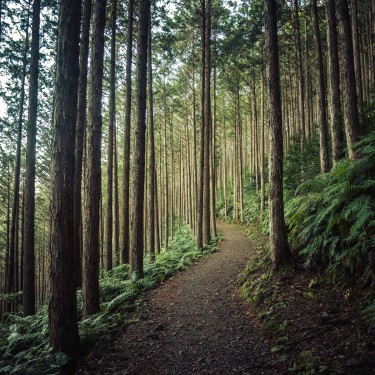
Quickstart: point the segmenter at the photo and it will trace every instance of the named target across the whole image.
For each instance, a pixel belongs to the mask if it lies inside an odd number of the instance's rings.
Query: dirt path
[[[126,327],[115,339],[103,341],[89,356],[77,374],[145,374],[149,375],[188,374],[221,374],[225,375],[238,374],[279,374],[283,371],[270,365],[270,345],[267,337],[261,334],[249,306],[241,300],[239,287],[235,285],[236,277],[244,268],[249,258],[254,256],[251,241],[241,233],[226,224],[219,224],[223,239],[219,251],[209,256],[185,271],[174,276],[155,290],[146,294],[144,302],[135,316],[139,321]]]

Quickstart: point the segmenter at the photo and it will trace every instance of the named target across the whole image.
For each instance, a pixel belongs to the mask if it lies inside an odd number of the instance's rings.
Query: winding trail
[[[240,289],[235,283],[237,276],[244,268],[249,260],[255,256],[253,246],[247,237],[229,225],[220,223],[219,228],[223,237],[218,252],[208,256],[185,271],[177,274],[156,289],[147,293],[141,306],[134,315],[137,322],[128,326],[115,338],[104,340],[93,350],[79,369],[77,374],[127,374],[148,375],[221,374],[225,375],[238,374],[281,374],[272,363],[269,338],[263,335],[251,310],[251,305],[243,302],[240,295]]]

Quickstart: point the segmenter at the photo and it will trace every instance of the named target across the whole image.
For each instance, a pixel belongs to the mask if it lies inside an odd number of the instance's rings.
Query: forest
[[[127,0],[0,0],[0,374],[111,374],[250,374],[372,374],[375,366],[375,0]],[[235,355],[217,367],[207,360],[211,354],[173,362],[175,368],[151,367],[133,368],[132,359],[95,359],[101,343],[121,336],[120,349],[139,335],[132,327],[147,306],[167,298],[167,305],[180,301],[171,288],[159,296],[163,288],[185,278],[188,291],[207,297],[225,316],[210,328],[242,321],[236,314],[246,306],[253,323],[242,323],[238,330],[250,324],[258,341],[270,346],[253,352],[267,352],[257,369]],[[193,309],[186,325],[199,320],[204,307],[186,294],[187,308]],[[147,338],[156,341],[170,333],[163,322],[149,331]],[[225,314],[226,287],[242,295]],[[173,353],[190,353],[186,343]],[[170,340],[185,329],[176,325]],[[328,356],[330,345],[336,349],[334,359]],[[331,312],[330,302],[342,314]],[[160,352],[169,352],[160,340]],[[294,319],[304,326],[293,329]],[[215,338],[215,351],[223,348]],[[223,335],[231,341],[232,329]]]

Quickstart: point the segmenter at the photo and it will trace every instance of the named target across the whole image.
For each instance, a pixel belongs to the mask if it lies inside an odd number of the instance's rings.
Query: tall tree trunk
[[[117,135],[117,126],[115,123],[114,134],[114,242],[115,260],[115,264],[117,267],[120,263],[120,220],[119,203],[118,168],[118,158]]]
[[[305,89],[306,111],[306,122],[307,138],[310,138],[311,134],[312,124],[311,125],[312,120],[311,115],[311,108],[313,105],[310,94],[310,84],[311,78],[309,66],[309,56],[308,29],[307,23],[308,18],[307,13],[307,8],[306,6],[305,19],[305,64],[306,82]]]
[[[132,68],[133,29],[133,14],[134,0],[128,0],[128,13],[127,36],[127,44],[126,51],[127,55],[126,62],[126,98],[125,121],[124,157],[124,169],[123,192],[123,234],[122,263],[129,263],[130,257],[130,247],[129,249],[130,240],[129,231],[130,227],[129,223],[130,215],[130,209],[129,205],[130,195],[130,144],[131,116],[132,86],[131,72]]]
[[[62,351],[71,355],[76,355],[79,342],[77,319],[77,306],[74,273],[74,244],[73,240],[74,226],[73,208],[74,200],[74,145],[77,108],[77,98],[79,71],[79,41],[81,6],[81,1],[73,0],[62,0],[60,7],[58,33],[53,123],[51,179],[52,183],[51,226],[51,256],[49,318],[49,342],[54,350]]]
[[[213,113],[214,113],[212,126],[211,139],[212,137],[211,146],[211,154],[210,152],[211,164],[211,221],[212,234],[215,238],[217,237],[216,218],[216,156],[215,158],[216,152],[216,139],[217,117],[217,101],[216,94],[217,82],[216,61],[215,57],[214,63],[214,67],[213,80],[214,78],[213,87]]]
[[[242,125],[241,106],[240,91],[240,87],[238,84],[237,95],[237,129],[238,159],[236,160],[237,164],[237,177],[238,185],[237,183],[238,191],[238,198],[240,213],[239,217],[241,222],[243,222],[243,214],[244,210],[243,197],[243,148]],[[254,174],[255,172],[255,158],[256,156],[254,144],[255,144],[255,137],[252,138],[254,139],[253,146],[253,158]]]
[[[106,267],[107,271],[112,270],[113,246],[113,170],[113,161],[114,133],[116,117],[116,105],[115,101],[116,89],[116,22],[117,0],[111,0],[111,43],[110,76],[109,116],[108,132],[107,167],[107,206],[106,229],[106,238],[105,242],[106,250]]]
[[[91,17],[92,0],[84,0],[82,12],[82,20],[80,44],[80,68],[78,88],[77,120],[76,125],[75,143],[74,196],[74,222],[75,270],[76,286],[79,287],[82,285],[82,192],[81,188],[82,184],[82,167],[83,157],[84,139],[86,123],[87,89],[88,58],[89,54],[90,21]]]
[[[327,116],[326,101],[326,97],[325,82],[323,60],[322,50],[320,36],[318,13],[317,0],[313,0],[312,2],[313,24],[315,37],[316,51],[317,55],[318,75],[318,89],[319,111],[320,151],[320,169],[321,173],[326,173],[329,169],[328,133]]]
[[[370,0],[371,2],[371,23],[372,27],[371,30],[371,34],[372,38],[369,39],[371,40],[370,51],[372,52],[370,57],[371,61],[370,63],[371,69],[371,81],[375,86],[375,55],[374,51],[375,45],[374,47],[375,31],[375,0]]]
[[[354,58],[354,65],[356,85],[356,89],[358,101],[358,107],[360,118],[364,117],[363,116],[363,97],[362,78],[362,74],[360,54],[360,41],[359,36],[358,13],[358,5],[357,0],[351,0],[352,10],[351,8],[352,24],[353,50]]]
[[[283,195],[283,141],[282,126],[281,103],[279,72],[278,41],[277,33],[276,0],[265,0],[265,15],[266,37],[268,89],[269,94],[268,98],[269,104],[269,123],[270,135],[269,140],[270,144],[269,151],[269,210],[270,232],[270,243],[271,259],[276,270],[290,265],[292,261],[292,257],[288,243],[286,233],[284,214]]]
[[[101,185],[101,145],[102,123],[102,91],[103,69],[104,47],[104,34],[105,22],[106,0],[95,0],[93,4],[93,14],[92,47],[90,77],[90,91],[87,128],[86,137],[87,152],[85,174],[86,185],[84,201],[83,259],[83,280],[82,284],[83,306],[83,316],[86,317],[100,311],[99,289],[99,258],[100,250],[99,246]]]
[[[264,94],[264,72],[262,67],[261,78],[261,169],[260,167],[261,173],[261,202],[260,206],[261,214],[262,220],[265,209],[265,121]]]
[[[27,136],[26,163],[25,191],[24,240],[23,263],[23,303],[24,315],[26,316],[35,314],[35,254],[34,252],[35,244],[35,163],[36,145],[38,94],[39,56],[39,38],[40,16],[40,0],[34,0],[33,7],[31,57],[29,95],[28,125]]]
[[[192,54],[192,103],[193,109],[192,107],[193,127],[193,157],[194,179],[194,214],[195,212],[194,221],[194,232],[197,236],[197,219],[199,203],[198,194],[198,178],[197,155],[197,137],[196,114],[196,101],[195,78],[195,34],[193,31]]]
[[[148,62],[148,127],[150,143],[150,155],[149,168],[150,172],[149,209],[149,251],[151,260],[155,260],[155,202],[156,204],[155,196],[155,192],[156,178],[155,174],[156,170],[155,159],[155,151],[154,130],[153,107],[153,87],[152,64],[152,34],[151,11],[150,14],[148,32],[148,54],[147,58]]]
[[[164,199],[164,219],[165,223],[164,234],[164,244],[165,250],[168,250],[169,226],[169,184],[168,165],[167,142],[167,116],[168,112],[167,103],[167,95],[166,90],[165,75],[164,80],[163,86],[164,90],[164,174],[165,174],[164,178],[165,182]]]
[[[175,172],[174,152],[173,139],[174,141],[173,132],[173,113],[171,109],[171,113],[169,117],[169,125],[170,131],[169,129],[170,143],[170,159],[171,179],[170,198],[171,205],[170,212],[170,220],[171,234],[171,238],[175,237],[174,236],[174,227],[175,205],[174,199],[175,193],[175,175],[174,170]],[[169,193],[168,191],[167,194]]]
[[[297,60],[298,76],[299,84],[299,104],[301,127],[301,138],[302,142],[305,142],[306,136],[305,111],[305,83],[303,71],[302,53],[301,38],[300,30],[299,11],[298,0],[294,0],[295,22],[295,31],[294,29],[295,35],[296,44]]]
[[[357,141],[360,133],[358,107],[356,88],[356,84],[353,53],[352,35],[351,30],[350,18],[347,0],[337,0],[337,7],[343,45],[342,57],[343,79],[343,93],[342,97],[344,105],[344,111],[345,129],[349,158],[354,159],[356,158],[356,154],[353,148],[354,143]]]
[[[133,194],[134,200],[131,215],[131,252],[130,267],[132,273],[143,278],[143,256],[144,204],[145,155],[145,132],[146,128],[147,76],[147,52],[150,4],[150,0],[140,0],[139,7],[139,20],[137,54],[137,122],[135,132],[135,149],[133,173]]]
[[[227,219],[228,207],[227,209],[228,204],[227,202],[228,198],[227,193],[227,146],[227,138],[226,121],[225,114],[223,119],[224,135],[224,184],[224,218],[225,222]],[[225,99],[223,95],[223,105],[224,115],[225,113]]]
[[[343,129],[340,96],[340,82],[339,61],[338,50],[337,29],[337,25],[335,11],[335,0],[326,0],[327,33],[328,47],[328,56],[329,60],[328,69],[328,74],[330,106],[330,115],[332,139],[332,154],[334,163],[337,163],[343,156]]]
[[[154,202],[155,212],[155,230],[156,251],[159,255],[161,251],[161,237],[160,232],[161,232],[160,228],[159,209],[158,191],[157,176],[157,171],[155,166],[154,176],[155,176],[154,186],[155,186]]]
[[[29,20],[30,16],[29,11],[30,3],[29,1],[26,31],[25,46],[23,54],[23,62],[21,82],[21,92],[18,122],[17,142],[16,153],[16,158],[14,174],[14,182],[13,197],[12,212],[10,228],[9,249],[7,266],[6,291],[7,293],[11,293],[15,291],[16,277],[15,267],[16,263],[16,243],[18,235],[16,230],[18,217],[19,205],[20,183],[21,155],[22,136],[25,95],[25,86],[27,67],[27,57],[29,46]],[[9,313],[11,310],[11,303],[6,304],[6,309]]]
[[[204,105],[204,137],[205,141],[204,154],[204,179],[203,202],[203,244],[209,244],[211,240],[210,221],[210,169],[211,133],[212,129],[211,98],[211,0],[206,0],[206,18],[205,29],[206,27],[204,44],[205,52],[205,67],[204,72],[205,76]]]
[[[205,46],[206,18],[206,11],[205,0],[201,0],[201,45],[202,49],[201,54],[201,105],[200,112],[201,110],[200,129],[200,145],[199,168],[199,175],[198,198],[197,221],[197,245],[198,249],[202,249],[204,242],[203,236],[204,206],[204,162],[205,134],[205,64],[206,60],[205,55],[206,51]]]
[[[3,280],[3,287],[4,285],[3,292],[6,293],[7,291],[7,284],[8,280],[7,279],[8,275],[7,272],[7,268],[9,263],[10,241],[10,232],[11,210],[11,185],[12,175],[11,177],[10,166],[8,162],[7,175],[7,203],[6,226],[6,240],[5,259]],[[2,313],[7,310],[7,303],[4,301],[2,301]]]

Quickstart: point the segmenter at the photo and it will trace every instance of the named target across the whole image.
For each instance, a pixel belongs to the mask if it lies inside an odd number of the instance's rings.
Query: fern
[[[137,291],[135,290],[127,290],[127,291],[114,298],[111,302],[108,303],[107,308],[106,307],[107,312],[114,312],[118,310],[121,306],[127,302],[132,302],[137,296]]]
[[[300,254],[308,265],[322,266],[339,275],[344,269],[353,275],[366,273],[374,278],[373,272],[367,263],[368,253],[374,248],[375,222],[375,131],[355,146],[363,158],[354,161],[344,160],[337,164],[329,174],[321,175],[306,181],[296,188],[295,196],[286,202],[286,220],[289,230],[290,242],[294,244],[305,244]]]

